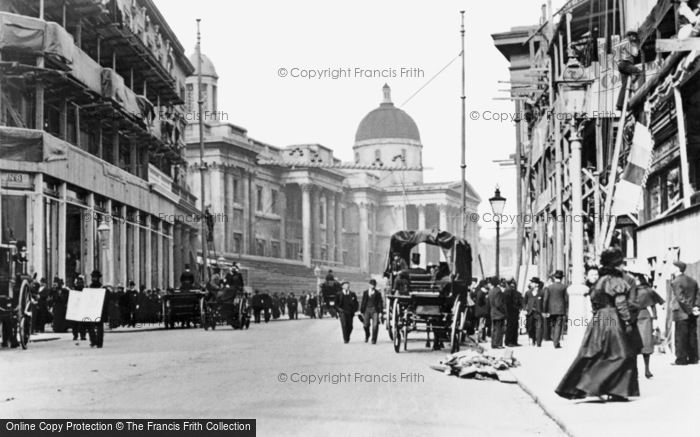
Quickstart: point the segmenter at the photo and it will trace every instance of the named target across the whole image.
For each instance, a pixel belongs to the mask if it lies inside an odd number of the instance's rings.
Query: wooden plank
[[[687,51],[700,50],[700,38],[694,37],[695,38],[679,39],[656,39],[656,52],[678,52]]]

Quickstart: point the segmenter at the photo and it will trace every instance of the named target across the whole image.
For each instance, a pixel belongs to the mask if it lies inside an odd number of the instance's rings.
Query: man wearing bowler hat
[[[552,339],[555,348],[561,348],[560,344],[563,327],[567,317],[568,311],[568,296],[567,287],[562,282],[564,275],[563,271],[558,270],[553,274],[554,282],[546,287],[544,291],[544,300],[543,304],[545,317],[548,318],[553,331],[552,334]]]
[[[337,294],[336,301],[336,310],[337,308],[342,331],[344,343],[349,343],[350,337],[353,327],[353,318],[355,313],[358,309],[358,303],[356,295],[354,292],[350,291],[350,286],[349,282],[342,282],[342,290]]]
[[[364,291],[361,302],[360,311],[364,318],[363,322],[365,334],[365,342],[368,342],[370,338],[370,324],[372,329],[371,334],[372,344],[376,344],[378,335],[379,325],[379,318],[383,311],[383,299],[381,294],[376,287],[377,284],[375,279],[370,279],[369,284],[370,285],[369,289]]]

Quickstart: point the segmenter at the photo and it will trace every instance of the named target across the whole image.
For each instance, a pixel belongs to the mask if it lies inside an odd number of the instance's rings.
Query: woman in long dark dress
[[[639,309],[639,314],[637,320],[637,326],[639,330],[642,343],[641,353],[643,357],[645,369],[645,377],[648,379],[654,377],[650,370],[650,357],[654,350],[653,331],[653,322],[657,317],[656,304],[662,305],[664,301],[655,291],[650,285],[645,275],[640,273],[634,275],[637,282],[637,294],[635,303]]]
[[[594,315],[586,330],[581,347],[577,356],[555,391],[559,395],[568,399],[579,399],[587,397],[608,395],[610,400],[624,401],[631,396],[639,396],[639,389],[635,347],[631,343],[629,335],[632,331],[632,323],[628,301],[630,285],[623,277],[622,269],[623,257],[620,249],[608,249],[601,254],[600,278],[591,292],[591,299]]]

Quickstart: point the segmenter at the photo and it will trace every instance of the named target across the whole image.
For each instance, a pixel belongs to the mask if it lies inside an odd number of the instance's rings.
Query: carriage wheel
[[[16,308],[17,314],[17,339],[23,349],[26,349],[28,344],[31,332],[31,319],[32,315],[30,311],[29,281],[24,280],[20,288],[20,293],[18,303],[18,307]]]
[[[389,337],[393,342],[393,328],[392,317],[392,313],[390,309],[387,309],[386,322],[385,320],[386,329]]]
[[[458,297],[454,303],[452,311],[452,319],[450,336],[451,346],[451,354],[459,351],[460,347],[462,328],[462,314],[460,310],[460,301]]]
[[[395,300],[392,308],[391,323],[392,334],[391,337],[393,341],[395,353],[400,353],[401,343],[401,337],[400,314],[398,303],[398,300]]]

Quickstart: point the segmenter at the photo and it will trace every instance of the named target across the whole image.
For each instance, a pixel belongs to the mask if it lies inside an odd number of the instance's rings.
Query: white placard
[[[66,314],[66,320],[82,322],[97,322],[101,321],[102,311],[105,295],[105,288],[86,288],[81,291],[71,290],[70,291]]]

